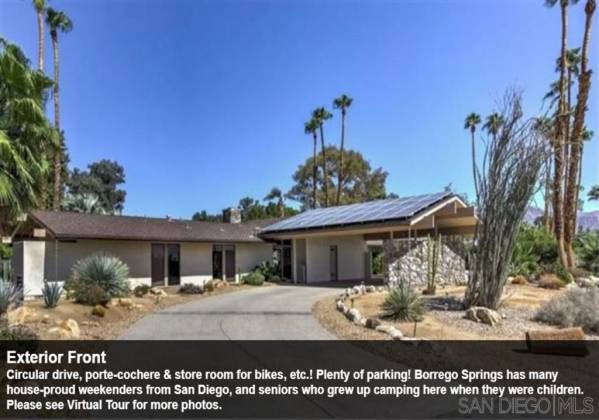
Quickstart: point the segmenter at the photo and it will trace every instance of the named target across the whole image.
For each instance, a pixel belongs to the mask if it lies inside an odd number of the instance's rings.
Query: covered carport
[[[259,233],[263,239],[286,244],[290,248],[291,280],[297,283],[312,283],[330,281],[352,281],[369,279],[371,272],[369,245],[386,242],[403,241],[430,236],[473,236],[476,225],[476,218],[474,208],[467,205],[458,195],[448,192],[437,193],[391,199],[327,208],[310,210],[266,227]]]

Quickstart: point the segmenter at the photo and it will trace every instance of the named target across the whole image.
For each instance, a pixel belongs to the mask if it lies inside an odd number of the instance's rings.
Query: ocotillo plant
[[[427,283],[426,294],[434,295],[436,291],[436,279],[438,271],[439,261],[441,256],[442,248],[441,237],[440,235],[433,239],[430,235],[427,238]]]

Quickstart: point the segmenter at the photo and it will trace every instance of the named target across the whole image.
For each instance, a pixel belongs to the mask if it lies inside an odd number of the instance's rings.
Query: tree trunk
[[[344,108],[342,111],[342,121],[341,134],[340,153],[338,175],[338,180],[336,202],[336,206],[340,205],[340,201],[342,188],[343,176],[343,161],[344,163],[343,156],[344,149],[345,127],[345,122],[346,112]]]
[[[546,232],[551,232],[551,170],[551,157],[548,157],[546,164],[546,169],[544,185],[544,219],[543,221]]]
[[[317,135],[315,131],[313,134],[313,191],[312,204],[312,208],[315,209],[317,205]]]
[[[560,88],[557,123],[554,157],[553,207],[554,223],[554,232],[556,239],[560,261],[564,267],[568,267],[568,261],[564,244],[563,207],[563,194],[562,189],[564,177],[564,152],[566,119],[567,117],[565,106],[566,98],[566,74],[565,76],[567,45],[568,15],[567,2],[561,1],[561,23],[562,27],[561,46],[561,59],[559,88]]]
[[[577,199],[579,187],[578,181],[580,177],[578,173],[582,156],[582,135],[584,128],[584,123],[591,81],[591,71],[588,70],[588,53],[591,29],[592,18],[595,8],[595,0],[588,0],[585,9],[586,18],[581,61],[581,73],[579,79],[577,101],[574,114],[574,121],[571,136],[569,140],[571,147],[571,158],[567,170],[568,188],[565,193],[564,212],[564,240],[568,261],[569,267],[573,267],[575,263],[575,258],[573,248],[573,242],[576,231],[576,216],[578,204]]]
[[[53,203],[52,207],[54,211],[58,211],[60,209],[61,189],[61,174],[62,164],[61,160],[62,150],[62,138],[60,130],[60,117],[59,94],[59,61],[58,38],[57,33],[53,31],[52,36],[53,55],[54,63],[54,85],[53,90],[54,112],[54,126],[59,136],[59,140],[54,155],[54,174]]]
[[[324,207],[328,207],[328,174],[326,162],[326,155],[323,130],[323,126],[324,125],[320,124],[320,135],[322,151],[323,165],[322,163],[323,169],[323,186],[325,198],[324,201]]]
[[[476,172],[476,161],[475,140],[475,129],[473,126],[470,131],[471,131],[471,142],[472,162],[473,178],[475,190],[476,197],[478,197],[478,182]]]
[[[38,70],[44,72],[45,41],[44,18],[43,14],[43,10],[37,12],[38,38]]]

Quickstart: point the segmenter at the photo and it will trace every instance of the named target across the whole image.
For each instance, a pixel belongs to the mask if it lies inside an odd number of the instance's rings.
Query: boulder
[[[510,283],[516,285],[524,285],[528,284],[528,279],[523,275],[518,275],[516,276],[511,278],[511,280],[509,280]]]
[[[134,304],[131,298],[119,298],[118,301],[118,306],[123,307],[130,310],[134,309]]]
[[[346,306],[342,300],[338,300],[336,303],[337,310],[339,310],[341,312],[345,312],[346,308]]]
[[[149,290],[150,294],[157,296],[161,296],[163,297],[168,295],[163,289],[156,287],[154,287]]]
[[[104,317],[106,312],[106,310],[103,306],[99,305],[95,305],[92,309],[91,314],[98,317]]]
[[[362,294],[362,290],[361,286],[360,286],[357,285],[352,288],[352,294]]]
[[[576,282],[580,287],[584,288],[588,288],[595,287],[599,286],[599,278],[593,276],[589,276],[589,277],[578,278]]]
[[[403,339],[403,335],[399,329],[392,327],[387,333],[391,339],[395,340],[399,340]]]
[[[360,313],[357,309],[353,308],[347,312],[347,315],[348,319],[356,323],[360,322],[359,321],[362,317]]]
[[[365,326],[370,329],[375,329],[379,326],[381,325],[381,321],[377,318],[367,318],[366,321]]]
[[[475,322],[481,322],[491,326],[494,326],[501,321],[501,317],[498,312],[488,308],[484,307],[472,307],[467,310],[465,314],[465,318],[471,320]]]
[[[387,324],[381,324],[375,327],[375,329],[376,331],[381,332],[387,334],[392,330],[396,328],[391,325]]]
[[[71,338],[71,334],[69,330],[59,327],[53,327],[49,329],[46,331],[48,338],[52,340],[64,340],[69,339]]]
[[[70,339],[71,338],[76,339],[80,338],[80,329],[78,323],[73,319],[68,318],[70,319],[64,320],[59,324],[59,328],[63,329],[69,332]]]
[[[34,321],[37,315],[34,310],[26,306],[21,306],[9,312],[8,313],[8,325],[19,324],[25,324],[28,322]]]
[[[376,287],[372,285],[368,286],[365,287],[365,292],[368,293],[372,293],[376,292]]]
[[[46,324],[50,323],[50,316],[48,314],[44,314],[41,320],[42,323]]]

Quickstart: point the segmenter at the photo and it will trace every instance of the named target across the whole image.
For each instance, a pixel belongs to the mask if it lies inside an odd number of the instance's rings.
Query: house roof
[[[440,193],[427,194],[390,199],[378,200],[369,202],[310,210],[270,225],[264,228],[260,233],[265,235],[337,228],[351,226],[377,224],[389,222],[406,223],[430,209],[440,204],[453,200],[458,200],[465,207],[464,203],[454,194],[450,192],[438,192]]]
[[[156,241],[191,242],[263,242],[256,234],[264,224],[264,220],[237,224],[184,220],[130,216],[100,215],[66,212],[42,211],[34,211],[30,216],[34,222],[47,230],[51,236],[57,239],[102,239]]]

